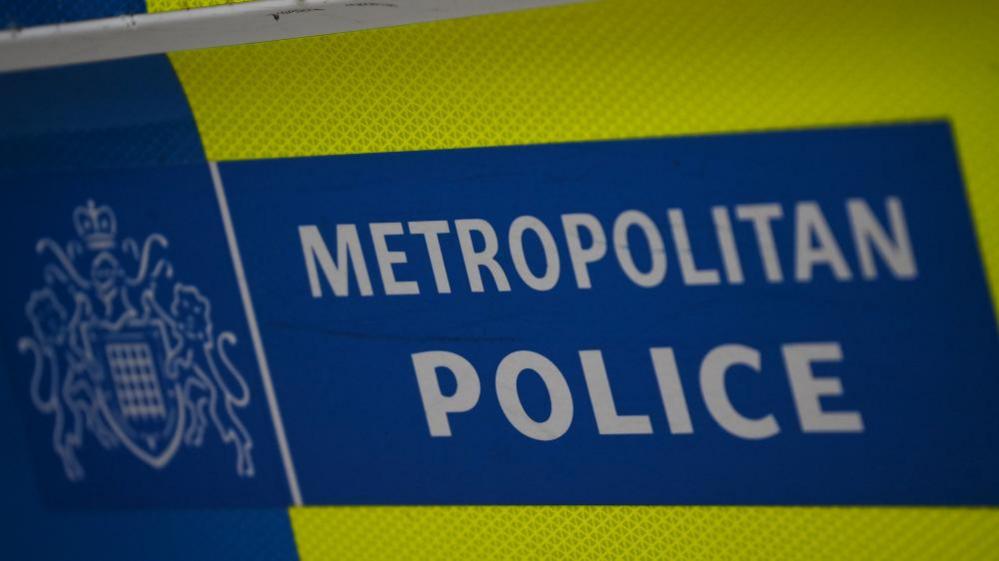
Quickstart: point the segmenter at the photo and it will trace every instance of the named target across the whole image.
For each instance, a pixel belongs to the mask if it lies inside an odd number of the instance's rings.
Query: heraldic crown
[[[254,477],[255,471],[252,455],[253,440],[238,414],[252,399],[245,379],[226,353],[238,340],[233,332],[222,330],[216,336],[210,301],[196,286],[175,281],[173,267],[164,254],[169,242],[161,233],[150,234],[141,245],[129,237],[118,242],[117,219],[111,207],[89,200],[72,213],[77,238],[62,245],[47,237],[36,243],[37,253],[51,259],[42,271],[43,285],[30,294],[25,309],[32,333],[17,341],[20,352],[33,358],[29,396],[39,413],[52,417],[52,446],[69,481],[85,480],[85,471],[78,455],[89,434],[105,450],[122,449],[154,469],[164,469],[182,447],[203,447],[210,427],[222,443],[235,449],[235,471],[241,477]]]
[[[117,228],[116,218],[112,210],[107,206],[97,207],[93,200],[88,200],[86,206],[77,207],[73,214],[73,220],[76,233],[83,241],[89,250],[98,250],[110,248],[114,245]]]

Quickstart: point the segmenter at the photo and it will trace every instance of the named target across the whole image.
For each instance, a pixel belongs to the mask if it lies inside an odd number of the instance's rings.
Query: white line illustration
[[[303,500],[282,417],[274,388],[270,369],[260,333],[257,319],[243,265],[224,187],[217,163],[211,160],[208,164],[220,210],[232,261],[257,360],[261,373],[265,393],[277,439],[293,505],[302,506]]]
[[[52,445],[69,481],[84,481],[86,473],[77,455],[89,433],[105,449],[121,447],[156,470],[166,467],[182,447],[203,447],[208,429],[213,427],[221,442],[234,448],[236,475],[254,477],[253,440],[238,412],[249,405],[252,395],[244,378],[226,352],[238,342],[234,332],[214,330],[211,302],[196,286],[175,281],[173,265],[164,256],[169,244],[164,234],[151,233],[140,246],[133,238],[117,240],[117,220],[112,208],[89,201],[72,213],[77,238],[62,245],[47,237],[37,241],[36,251],[53,259],[43,270],[44,285],[31,293],[25,309],[33,333],[18,340],[18,350],[35,358],[29,391],[36,410],[53,419]]]

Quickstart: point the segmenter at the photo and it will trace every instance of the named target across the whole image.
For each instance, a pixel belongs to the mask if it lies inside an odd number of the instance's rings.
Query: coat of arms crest
[[[245,380],[229,358],[225,350],[238,342],[231,331],[214,332],[210,300],[195,286],[174,281],[173,265],[163,256],[169,243],[163,235],[153,232],[141,245],[131,238],[117,240],[117,222],[113,210],[90,201],[74,210],[73,221],[78,238],[62,245],[46,237],[37,242],[36,251],[53,259],[43,270],[44,286],[32,292],[25,309],[33,333],[18,340],[19,351],[33,355],[34,363],[30,387],[31,400],[38,411],[53,418],[52,445],[68,479],[76,481],[86,478],[77,454],[89,433],[105,449],[121,447],[153,468],[164,468],[182,446],[202,447],[207,429],[214,428],[222,442],[235,448],[237,475],[253,478],[252,438],[237,414],[252,399]]]

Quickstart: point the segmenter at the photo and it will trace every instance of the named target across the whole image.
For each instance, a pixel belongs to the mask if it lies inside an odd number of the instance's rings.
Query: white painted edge
[[[534,8],[582,1],[576,0],[259,0],[250,2],[187,10],[123,16],[61,24],[0,31],[0,72],[33,69],[170,52],[329,34]]]
[[[233,265],[254,349],[266,396],[293,505],[302,506],[303,502],[296,471],[287,438],[271,375],[247,281],[225,192],[217,162],[209,161],[208,164],[216,194]]]

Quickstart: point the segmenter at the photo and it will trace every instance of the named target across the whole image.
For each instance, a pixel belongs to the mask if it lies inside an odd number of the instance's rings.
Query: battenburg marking
[[[10,279],[0,301],[21,330],[7,340],[18,341],[19,393],[35,407],[27,424],[40,469],[57,465],[69,481],[50,482],[51,494],[71,504],[113,504],[141,494],[142,504],[184,504],[183,495],[206,498],[200,504],[856,504],[999,505],[999,336],[947,123],[423,152],[221,162],[211,168],[142,171],[142,198],[125,169],[85,178],[87,189],[65,187],[55,175],[34,178],[47,188],[19,192],[10,239],[22,262],[41,261]],[[87,201],[75,213],[76,239],[61,243],[39,235],[65,225],[67,211],[48,213],[53,197],[64,209],[94,196],[150,229],[142,244],[119,237],[112,208]]]

